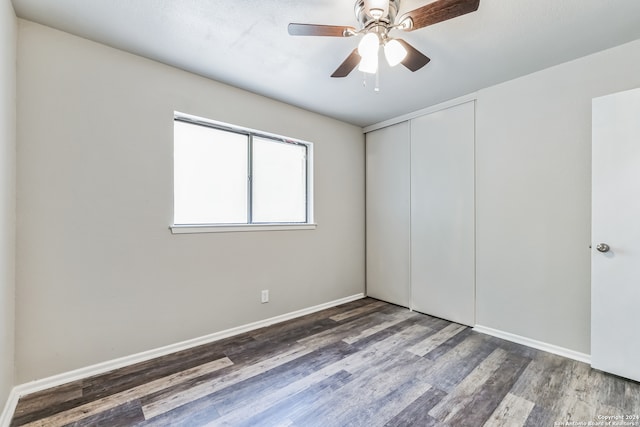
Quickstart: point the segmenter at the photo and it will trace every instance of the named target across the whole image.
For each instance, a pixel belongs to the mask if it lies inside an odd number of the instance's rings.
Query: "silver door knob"
[[[598,245],[597,243],[596,249],[600,252],[605,253],[609,251],[610,250],[610,246],[608,244],[604,243],[599,243]]]

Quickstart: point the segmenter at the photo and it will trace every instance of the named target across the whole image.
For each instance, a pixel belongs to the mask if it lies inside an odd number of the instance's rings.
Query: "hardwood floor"
[[[597,417],[640,415],[640,384],[593,370],[585,364],[474,332],[469,328],[372,299],[367,298],[307,316],[68,384],[20,398],[11,426],[354,426],[521,426],[588,425],[588,421],[607,421]],[[620,425],[640,425],[632,418]]]

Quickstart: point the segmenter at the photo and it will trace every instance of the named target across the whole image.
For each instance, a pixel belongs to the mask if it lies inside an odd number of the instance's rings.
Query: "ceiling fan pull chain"
[[[378,68],[375,75],[375,84],[374,91],[377,93],[379,93],[380,90],[379,85],[379,77],[380,73],[379,68]]]

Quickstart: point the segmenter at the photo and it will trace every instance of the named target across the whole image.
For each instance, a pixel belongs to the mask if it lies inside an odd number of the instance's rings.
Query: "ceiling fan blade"
[[[294,36],[320,36],[343,37],[349,37],[356,34],[356,29],[353,27],[309,24],[295,23],[290,23],[288,26],[288,34]]]
[[[478,10],[480,0],[438,0],[402,15],[397,21],[405,26],[400,28],[406,31],[411,31],[454,18]]]
[[[401,62],[405,67],[414,72],[420,69],[426,65],[430,60],[430,59],[405,41],[401,39],[395,39],[405,48],[407,52],[406,56]]]
[[[358,52],[357,48],[352,51],[352,52],[338,68],[334,72],[330,77],[345,77],[360,63],[361,57]]]

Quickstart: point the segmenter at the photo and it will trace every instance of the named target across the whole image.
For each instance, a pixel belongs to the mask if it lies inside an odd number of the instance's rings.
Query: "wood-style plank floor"
[[[474,332],[470,328],[372,299],[366,298],[296,319],[26,396],[20,399],[11,426],[18,426],[358,426],[530,426],[579,425],[603,420],[598,417],[640,415],[640,384],[591,369],[589,365]]]

